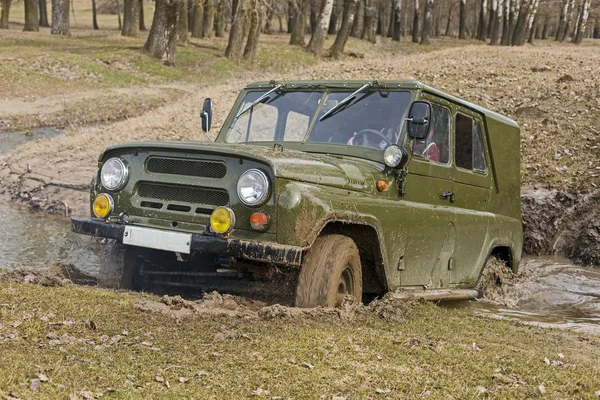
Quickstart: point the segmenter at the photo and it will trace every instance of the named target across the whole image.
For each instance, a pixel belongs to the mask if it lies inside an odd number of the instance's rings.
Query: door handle
[[[450,202],[454,202],[455,200],[455,196],[453,192],[451,191],[446,190],[443,194],[442,192],[441,198],[445,199],[449,199]]]

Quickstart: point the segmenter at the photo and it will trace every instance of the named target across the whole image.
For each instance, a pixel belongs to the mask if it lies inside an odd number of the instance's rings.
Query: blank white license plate
[[[183,233],[166,231],[132,226],[126,226],[124,231],[123,242],[124,244],[169,251],[177,252],[186,254],[190,254],[190,246],[192,235]]]

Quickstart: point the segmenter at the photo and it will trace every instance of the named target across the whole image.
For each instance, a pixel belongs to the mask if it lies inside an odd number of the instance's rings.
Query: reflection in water
[[[555,257],[534,257],[522,260],[522,275],[517,283],[508,292],[517,305],[513,308],[487,303],[483,301],[464,301],[444,304],[449,307],[463,309],[474,314],[500,318],[517,320],[542,326],[562,328],[570,328],[580,331],[600,335],[600,270],[596,269],[578,267],[566,259]]]
[[[84,236],[71,233],[69,219],[31,212],[24,208],[10,204],[4,199],[0,198],[0,214],[2,218],[0,225],[0,268],[12,268],[22,266],[40,267],[52,262],[62,262],[72,264],[84,271],[95,275],[98,270],[98,264],[101,248],[97,240]],[[57,135],[63,131],[53,128],[36,129],[27,135],[11,133],[0,133],[0,157],[7,154],[26,142],[30,140],[46,138]]]
[[[59,217],[38,213],[33,213],[22,207],[11,205],[0,199],[0,213],[3,219],[0,229],[0,268],[9,268],[25,266],[30,267],[41,267],[53,262],[62,262],[72,264],[85,272],[92,274],[97,274],[101,249],[99,241],[86,236],[71,233],[69,220],[63,217]]]

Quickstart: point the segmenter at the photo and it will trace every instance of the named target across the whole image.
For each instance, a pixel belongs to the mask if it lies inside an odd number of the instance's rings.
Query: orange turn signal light
[[[378,191],[382,192],[386,190],[388,186],[387,182],[384,181],[384,180],[381,180],[377,181],[377,187]]]
[[[265,231],[268,229],[270,222],[270,218],[268,214],[263,211],[258,212],[254,212],[250,217],[250,222],[252,229],[259,231]]]

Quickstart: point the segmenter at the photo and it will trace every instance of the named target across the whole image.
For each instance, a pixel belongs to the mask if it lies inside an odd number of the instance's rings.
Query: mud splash
[[[268,305],[267,303],[242,297],[219,293],[215,291],[205,295],[202,299],[194,301],[186,300],[179,296],[164,296],[158,301],[138,301],[133,306],[141,311],[161,314],[172,318],[178,323],[182,323],[185,319],[204,315],[233,317],[238,318],[268,320],[301,320],[324,321],[351,321],[368,314],[375,315],[386,320],[396,322],[403,322],[410,311],[411,305],[415,303],[410,300],[394,298],[393,294],[389,294],[366,305],[356,303],[352,297],[348,296],[340,308],[298,308],[275,304]]]
[[[567,257],[579,264],[593,266],[600,266],[600,189],[589,191],[576,191],[554,190],[526,187],[522,189],[521,202],[524,230],[523,250],[530,255],[554,254]]]
[[[576,266],[567,259],[558,257],[533,257],[524,259],[518,277],[499,263],[491,263],[482,280],[483,298],[476,301],[463,301],[443,304],[448,307],[464,309],[474,314],[516,320],[535,325],[559,328],[568,328],[584,332],[600,335],[600,270]]]
[[[7,270],[0,274],[0,282],[12,282],[22,284],[35,284],[43,286],[64,286],[72,284],[93,286],[96,285],[96,278],[80,270],[76,267],[69,264],[53,263],[43,268],[19,268]]]

